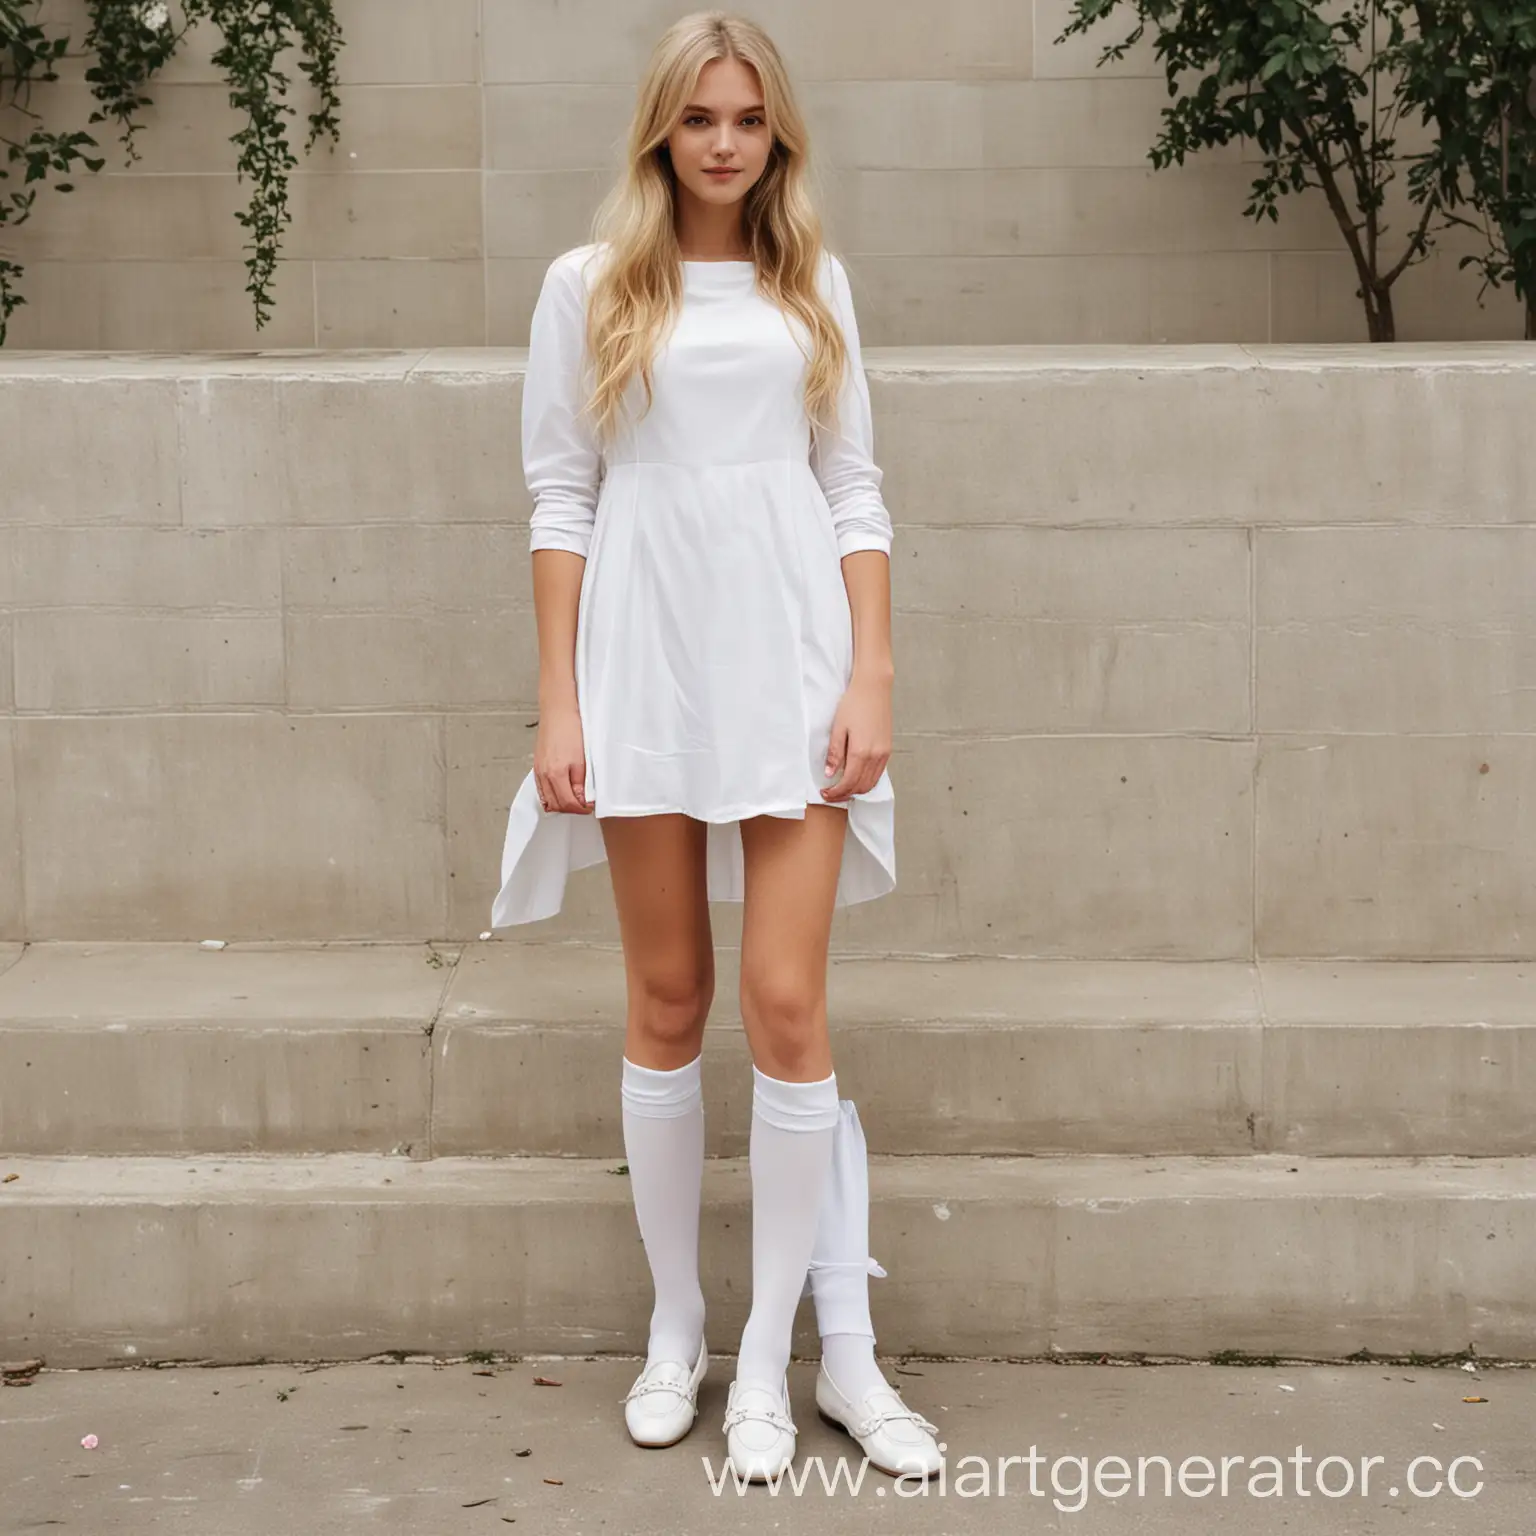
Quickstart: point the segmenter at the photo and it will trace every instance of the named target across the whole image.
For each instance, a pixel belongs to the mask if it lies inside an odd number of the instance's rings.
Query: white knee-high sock
[[[840,1391],[852,1402],[856,1403],[868,1393],[889,1386],[875,1356],[875,1338],[870,1334],[834,1333],[821,1336],[822,1358],[829,1376]]]
[[[835,1385],[856,1404],[866,1393],[888,1386],[874,1355],[875,1338],[869,1304],[869,1277],[886,1273],[869,1252],[869,1204],[867,1147],[854,1100],[842,1099],[807,1287],[813,1296],[825,1368]]]
[[[792,1082],[768,1077],[754,1066],[754,1094],[749,1150],[753,1222],[753,1301],[740,1346],[736,1379],[760,1381],[777,1392],[789,1361],[794,1317],[807,1277],[838,1116],[838,1099],[835,1072],[819,1082]]]
[[[623,1132],[635,1210],[653,1280],[655,1296],[647,1352],[648,1364],[661,1359],[678,1360],[692,1369],[703,1338],[705,1307],[698,1271],[700,1193],[704,1154],[704,1119],[700,1058],[672,1071],[646,1068],[624,1058],[621,1085]]]

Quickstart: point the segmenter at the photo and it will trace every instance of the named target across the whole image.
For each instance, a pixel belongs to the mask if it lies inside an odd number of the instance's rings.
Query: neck
[[[745,259],[750,255],[739,208],[706,206],[681,187],[684,194],[679,203],[675,225],[678,245],[684,259],[714,260]]]

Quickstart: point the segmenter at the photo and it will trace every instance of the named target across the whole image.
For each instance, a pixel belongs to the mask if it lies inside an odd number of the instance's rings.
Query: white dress
[[[707,899],[742,901],[745,872],[739,820],[761,814],[804,820],[806,805],[820,804],[832,720],[853,668],[852,617],[839,561],[854,550],[891,550],[892,530],[873,456],[872,417],[847,273],[828,252],[819,278],[848,343],[850,363],[840,396],[837,434],[813,433],[801,395],[808,360],[794,339],[805,328],[756,291],[751,261],[684,262],[682,311],[655,358],[650,413],[639,378],[629,381],[623,427],[604,455],[577,412],[592,379],[584,341],[585,305],[604,247],[588,244],[558,256],[548,268],[533,316],[521,421],[524,474],[531,494],[530,550],[559,548],[585,555],[575,642],[575,680],[592,814],[544,811],[531,769],[511,803],[491,926],[497,928],[549,918],[561,909],[568,873],[607,859],[598,817],[683,812],[707,823]],[[895,887],[894,803],[888,768],[870,790],[840,803],[850,819],[836,894],[838,907],[882,896]]]

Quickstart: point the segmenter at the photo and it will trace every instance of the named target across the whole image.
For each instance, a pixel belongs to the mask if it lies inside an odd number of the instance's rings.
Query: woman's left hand
[[[826,765],[828,779],[842,772],[841,780],[821,790],[824,801],[840,802],[873,789],[887,766],[892,746],[892,683],[889,677],[871,677],[855,675],[841,699],[832,725]]]

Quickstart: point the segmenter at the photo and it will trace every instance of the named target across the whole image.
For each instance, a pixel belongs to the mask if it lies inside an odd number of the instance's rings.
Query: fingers
[[[547,812],[570,814],[592,814],[594,807],[585,797],[585,763],[536,774],[541,803]]]
[[[847,748],[847,730],[835,721],[830,735],[828,752],[825,764],[825,777],[829,780],[835,780],[842,765]]]
[[[584,781],[584,764],[578,765],[574,764],[556,775],[554,786],[558,797],[558,809],[569,814],[589,814],[592,808],[586,801],[584,794],[578,785]]]
[[[841,782],[822,791],[823,799],[829,802],[840,802],[858,794],[867,793],[878,781],[885,768],[889,754],[882,753],[851,751],[848,756]]]

